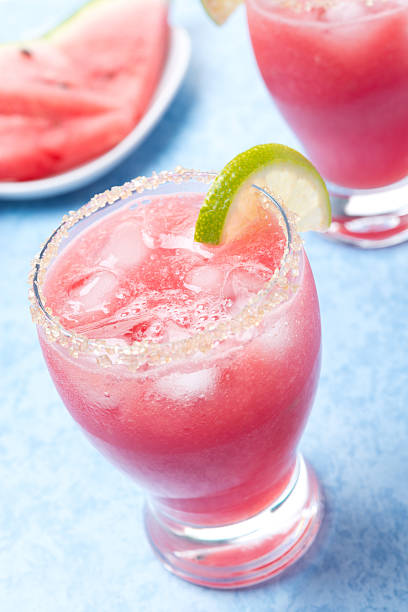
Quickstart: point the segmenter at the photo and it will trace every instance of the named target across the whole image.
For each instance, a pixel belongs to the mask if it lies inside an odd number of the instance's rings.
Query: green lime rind
[[[306,170],[308,174],[312,175],[317,184],[317,188],[322,190],[328,206],[326,224],[330,224],[331,216],[328,192],[324,182],[320,175],[307,158],[297,151],[282,144],[271,143],[256,146],[238,155],[227,164],[214,180],[207,194],[199,213],[195,228],[194,241],[216,245],[220,243],[226,217],[235,196],[245,181],[249,180],[251,176],[268,166],[278,163],[289,163]]]

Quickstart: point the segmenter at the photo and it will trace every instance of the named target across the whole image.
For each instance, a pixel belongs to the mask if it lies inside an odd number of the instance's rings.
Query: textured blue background
[[[323,529],[313,549],[284,576],[247,591],[217,592],[189,585],[167,573],[154,557],[144,536],[141,518],[143,496],[136,486],[107,462],[88,444],[64,409],[46,370],[28,313],[26,281],[30,260],[66,211],[84,203],[92,194],[137,175],[181,165],[205,169],[221,168],[236,153],[258,143],[276,140],[297,146],[296,140],[279,118],[260,79],[250,49],[243,10],[239,11],[222,30],[209,23],[197,0],[174,1],[171,20],[188,28],[193,41],[193,57],[187,77],[171,108],[146,141],[125,163],[96,183],[74,193],[46,201],[0,204],[0,243],[2,248],[0,284],[1,353],[0,470],[0,611],[5,612],[148,612],[350,611],[408,610],[408,379],[408,244],[383,251],[361,252],[308,234],[306,242],[320,297],[324,337],[324,357],[320,388],[301,447],[319,473],[327,497],[328,509]],[[17,27],[33,32],[65,15],[79,1],[46,1],[27,2],[18,19],[11,19],[23,1],[0,1],[0,27],[9,37]]]

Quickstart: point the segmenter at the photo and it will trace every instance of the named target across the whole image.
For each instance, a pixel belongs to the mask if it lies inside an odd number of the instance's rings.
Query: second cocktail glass
[[[408,175],[408,0],[245,0],[252,44],[261,74],[280,111],[304,146],[307,154],[328,183],[333,209],[333,223],[328,235],[364,247],[388,246],[408,239],[408,185],[405,180]]]
[[[89,204],[68,216],[48,241],[33,265],[31,303],[44,356],[55,384],[68,410],[97,448],[144,487],[149,497],[145,518],[148,535],[158,555],[172,572],[195,583],[220,588],[247,586],[276,575],[300,557],[314,540],[322,518],[322,500],[316,477],[296,450],[315,395],[320,367],[321,332],[318,301],[311,269],[293,224],[285,217],[275,222],[267,240],[276,237],[276,245],[263,242],[262,231],[253,235],[254,244],[243,241],[232,247],[208,247],[193,242],[194,225],[199,205],[215,175],[181,169],[137,180],[93,198]],[[275,271],[268,268],[276,252],[279,256]],[[207,306],[216,303],[218,311]]]

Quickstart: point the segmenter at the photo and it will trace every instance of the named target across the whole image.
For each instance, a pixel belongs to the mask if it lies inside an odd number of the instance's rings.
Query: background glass
[[[402,242],[408,238],[408,186],[404,180],[408,173],[408,0],[394,0],[366,3],[361,0],[342,1],[286,2],[282,0],[246,0],[248,23],[252,44],[261,74],[280,111],[304,146],[307,154],[327,181],[332,199],[334,223],[328,235],[362,246],[380,247]]]

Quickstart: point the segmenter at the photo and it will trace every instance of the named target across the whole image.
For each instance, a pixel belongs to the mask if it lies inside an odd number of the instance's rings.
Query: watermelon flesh
[[[0,181],[19,181],[32,180],[54,175],[78,166],[108,151],[131,131],[144,114],[160,78],[167,52],[169,31],[167,18],[168,6],[165,0],[93,0],[69,20],[41,39],[30,43],[0,46]]]

